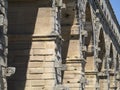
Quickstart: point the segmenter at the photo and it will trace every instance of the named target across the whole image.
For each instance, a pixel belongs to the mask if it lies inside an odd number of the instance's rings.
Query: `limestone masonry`
[[[120,90],[120,27],[115,16],[112,8],[110,4],[109,0],[0,0],[0,90]]]

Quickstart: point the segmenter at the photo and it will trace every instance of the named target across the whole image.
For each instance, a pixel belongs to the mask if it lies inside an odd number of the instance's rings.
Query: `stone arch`
[[[99,63],[98,71],[102,71],[101,70],[103,66],[104,61],[103,61],[105,57],[106,50],[105,45],[105,41],[103,29],[101,27],[100,31],[99,36],[98,48],[99,46],[100,50],[98,53],[98,58],[103,62]]]

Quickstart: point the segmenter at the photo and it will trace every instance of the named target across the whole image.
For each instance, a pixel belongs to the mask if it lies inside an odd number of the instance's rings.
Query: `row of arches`
[[[93,20],[92,16],[94,16],[91,14],[94,14],[90,11],[92,11],[91,8],[90,4],[87,2],[86,3],[85,18],[85,23],[84,27],[88,34],[88,36],[83,40],[85,40],[85,44],[87,47],[87,52],[88,52],[86,56],[87,57],[88,55],[92,55],[92,54],[89,53],[93,53],[94,50],[93,50],[96,46],[93,44],[95,44],[95,40],[99,42],[97,42],[97,46],[100,50],[98,50],[98,57],[101,61],[101,63],[99,63],[98,71],[102,71],[101,70],[106,68],[105,64],[103,64],[107,62],[105,62],[105,58],[109,51],[108,59],[109,58],[111,59],[109,63],[109,68],[112,69],[115,67],[115,63],[117,64],[116,62],[118,62],[118,60],[114,61],[114,58],[119,58],[118,57],[118,54],[114,55],[115,53],[112,51],[116,51],[117,54],[117,50],[113,47],[115,46],[113,45],[111,40],[110,39],[104,31],[104,29],[101,24],[100,26],[102,26],[98,28],[97,31],[97,38],[93,37],[95,36],[94,33],[95,35],[94,31],[95,33],[93,26],[94,26],[93,24]],[[96,40],[97,39],[99,40]],[[108,42],[109,41],[111,42]],[[89,51],[90,50],[92,51]],[[94,53],[93,55],[94,56]]]
[[[116,79],[117,77],[118,79],[116,72],[119,72],[120,68],[119,61],[120,63],[119,58],[119,54],[116,49],[114,45],[112,40],[110,39],[109,34],[108,35],[105,31],[106,27],[105,29],[102,24],[99,20],[95,21],[96,20],[96,14],[92,13],[94,12],[92,8],[93,8],[88,1],[87,3],[86,1],[86,8],[84,12],[85,12],[85,19],[84,17],[85,23],[84,28],[87,32],[88,34],[88,36],[84,38],[86,39],[83,39],[85,43],[84,44],[87,48],[86,54],[85,58],[86,56],[86,62],[87,62],[85,67],[87,67],[89,65],[93,66],[95,68],[91,68],[92,69],[96,71],[96,69],[98,73],[100,72],[104,72],[104,71],[109,73],[110,74],[101,77],[97,76],[96,77],[96,81],[99,83],[100,87],[105,80],[102,79],[104,78],[110,82],[111,83],[106,83],[106,85],[104,85],[99,89],[102,90],[107,90],[102,88],[102,87],[106,87],[107,84],[109,89],[114,83],[115,88],[116,86],[117,88]],[[89,68],[84,68],[87,70],[85,70],[86,72]],[[98,59],[101,61],[97,62],[97,60]],[[101,83],[101,80],[103,82]],[[95,14],[95,17],[92,16],[94,16]],[[97,18],[99,18],[98,16]],[[92,61],[92,65],[91,63]],[[113,79],[110,79],[111,78]]]

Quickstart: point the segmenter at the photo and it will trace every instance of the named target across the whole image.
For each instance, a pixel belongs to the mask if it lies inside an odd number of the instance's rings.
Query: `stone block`
[[[80,46],[79,48],[80,45],[79,40],[70,40],[68,49],[67,58],[71,58],[80,57]],[[74,49],[74,53],[73,51]]]
[[[43,67],[43,62],[29,62],[28,64],[28,68],[38,68]]]
[[[50,35],[52,31],[54,26],[53,22],[52,11],[51,13],[52,9],[50,8],[38,8],[37,21],[36,19],[35,28],[34,34],[37,35],[43,36]]]
[[[41,62],[45,61],[45,56],[29,56],[29,61],[32,62]]]
[[[40,74],[44,73],[44,68],[29,68],[28,70],[29,74]]]
[[[33,55],[51,55],[55,54],[55,53],[54,49],[33,49]]]

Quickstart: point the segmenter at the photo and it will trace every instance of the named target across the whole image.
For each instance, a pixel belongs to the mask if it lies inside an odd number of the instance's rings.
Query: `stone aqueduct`
[[[120,90],[120,27],[115,16],[111,6],[109,0],[7,0],[0,0],[0,67],[0,90]]]

